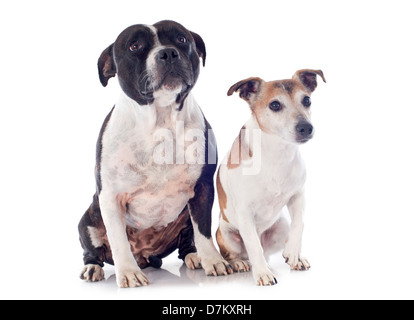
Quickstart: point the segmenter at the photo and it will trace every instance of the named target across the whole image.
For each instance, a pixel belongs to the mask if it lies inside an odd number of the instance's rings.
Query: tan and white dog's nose
[[[305,142],[312,138],[313,132],[314,131],[313,128],[312,124],[305,120],[300,120],[296,127],[297,142]]]

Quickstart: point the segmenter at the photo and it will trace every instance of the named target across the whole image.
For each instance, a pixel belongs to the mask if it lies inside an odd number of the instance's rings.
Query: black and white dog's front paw
[[[92,264],[87,264],[89,265],[85,265],[81,272],[80,277],[81,279],[86,281],[89,282],[95,282],[100,281],[104,279],[104,272],[102,268],[98,265]]]
[[[207,276],[222,276],[226,275],[233,274],[233,270],[230,264],[219,255],[212,257],[210,257],[201,261],[202,265],[203,268]]]
[[[136,287],[147,286],[149,283],[148,279],[146,276],[139,267],[135,267],[137,268],[131,268],[121,269],[116,271],[116,279],[117,283],[120,288]]]

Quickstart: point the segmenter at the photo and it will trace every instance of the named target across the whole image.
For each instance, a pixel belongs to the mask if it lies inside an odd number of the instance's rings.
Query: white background
[[[75,299],[92,298],[113,299],[341,299],[414,298],[414,254],[413,164],[414,78],[413,17],[409,1],[277,1],[252,0],[199,1],[39,1],[3,1],[0,5],[1,66],[0,89],[0,201],[0,298]],[[90,203],[94,192],[95,143],[103,120],[118,98],[119,89],[116,79],[111,79],[107,88],[100,86],[96,64],[100,54],[124,28],[137,23],[151,24],[164,19],[175,20],[201,35],[206,43],[207,59],[194,92],[196,98],[214,129],[219,143],[219,158],[223,157],[249,115],[248,105],[236,96],[226,97],[227,89],[237,81],[252,76],[259,76],[267,80],[290,78],[296,70],[304,68],[323,69],[327,84],[321,82],[312,97],[315,138],[301,148],[308,167],[307,196],[303,252],[312,264],[312,269],[306,273],[291,272],[278,254],[269,262],[280,283],[272,288],[256,288],[250,273],[214,279],[205,277],[203,272],[182,269],[175,253],[164,261],[163,270],[146,269],[152,283],[148,288],[117,289],[111,266],[106,267],[107,280],[100,283],[85,283],[78,278],[82,265],[82,250],[78,240],[77,223]],[[217,224],[218,208],[217,203],[214,209],[214,231]]]

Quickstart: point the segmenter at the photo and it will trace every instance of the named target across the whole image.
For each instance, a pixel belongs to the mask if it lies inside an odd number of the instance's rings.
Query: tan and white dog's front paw
[[[283,257],[285,258],[285,262],[289,265],[291,270],[305,271],[309,269],[311,267],[307,259],[303,257],[299,256],[299,254],[290,254],[285,251],[284,253],[283,251]]]
[[[120,288],[137,287],[143,286],[147,286],[149,283],[148,279],[144,273],[138,268],[134,268],[136,269],[125,270],[121,270],[116,272],[116,277],[117,283]]]
[[[232,268],[235,272],[243,273],[244,272],[249,272],[251,269],[251,265],[249,261],[247,260],[238,259],[234,259],[230,261],[229,262]]]
[[[91,264],[87,264],[89,265],[85,265],[81,272],[80,277],[83,280],[90,282],[95,282],[100,281],[104,279],[104,270],[99,265]]]
[[[277,282],[276,278],[270,270],[264,270],[266,271],[256,272],[254,274],[254,278],[258,286],[271,286],[277,284]]]
[[[201,261],[202,266],[207,276],[221,276],[226,275],[233,274],[233,270],[231,266],[227,261],[220,257],[221,258],[213,258],[205,259]]]

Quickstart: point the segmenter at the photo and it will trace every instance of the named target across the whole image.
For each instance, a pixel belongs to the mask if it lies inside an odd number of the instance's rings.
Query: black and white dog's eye
[[[306,107],[310,107],[311,105],[311,101],[309,96],[305,96],[302,102],[302,104]]]
[[[188,43],[186,42],[188,41],[186,37],[182,35],[180,35],[177,37],[177,41],[182,44]]]
[[[272,111],[276,112],[281,111],[283,107],[282,108],[282,104],[278,101],[274,101],[270,103],[269,107]]]
[[[132,43],[129,48],[131,52],[132,51],[133,52],[138,50],[142,48],[142,44],[138,41],[136,41]]]

